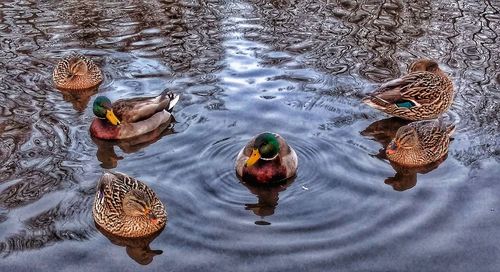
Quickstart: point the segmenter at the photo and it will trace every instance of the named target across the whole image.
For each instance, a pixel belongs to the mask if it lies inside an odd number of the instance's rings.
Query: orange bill
[[[121,123],[117,117],[115,115],[112,110],[107,110],[106,115],[107,121],[108,119],[111,123],[111,124],[115,125],[119,125]]]
[[[158,223],[158,219],[154,213],[150,210],[148,208],[147,212],[147,216],[148,216],[150,221],[154,224],[157,224]]]
[[[395,143],[390,143],[387,147],[386,149],[386,153],[390,155],[394,154],[396,153],[397,145]]]
[[[248,167],[249,167],[255,164],[261,157],[260,153],[259,153],[258,149],[254,148],[252,153],[248,160],[247,160],[245,165]]]

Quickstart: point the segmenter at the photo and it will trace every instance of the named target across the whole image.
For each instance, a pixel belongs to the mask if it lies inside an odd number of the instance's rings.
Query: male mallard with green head
[[[386,149],[387,158],[398,165],[410,167],[414,167],[426,165],[437,161],[447,154],[450,141],[450,137],[453,133],[455,128],[454,124],[446,124],[441,120],[423,121],[413,122],[398,129],[395,138],[389,144]]]
[[[90,89],[96,87],[101,83],[103,79],[101,71],[97,65],[90,59],[78,53],[72,53],[72,54],[64,58],[58,63],[53,72],[53,81],[57,89],[68,90],[70,91]]]
[[[94,119],[90,127],[90,132],[92,136],[102,139],[111,140],[125,139],[135,137],[149,132],[170,121],[172,116],[170,112],[178,101],[179,96],[165,90],[163,93],[155,97],[141,97],[117,100],[113,104],[106,96],[100,96],[95,99],[93,105],[93,111],[97,118]]]
[[[409,120],[424,120],[436,118],[446,111],[451,106],[453,99],[453,86],[452,82],[449,78],[439,67],[435,61],[426,59],[422,59],[414,62],[409,68],[409,73],[403,77],[387,82],[371,93],[370,95],[363,99],[363,102],[374,108],[394,116]]]
[[[164,205],[150,188],[142,182],[136,179],[121,173],[114,173],[108,172],[103,175],[98,184],[94,201],[93,210],[93,216],[96,223],[107,232],[122,237],[143,237],[154,233],[162,229],[165,225],[167,220],[167,216]]]
[[[236,172],[243,180],[260,184],[265,184],[282,181],[296,175],[298,165],[298,161],[296,153],[286,142],[280,135],[273,133],[266,132],[258,135],[251,140],[239,153],[236,160]]]

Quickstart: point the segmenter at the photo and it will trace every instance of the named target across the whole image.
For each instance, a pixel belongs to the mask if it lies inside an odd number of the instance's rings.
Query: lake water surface
[[[328,0],[142,1],[6,1],[0,2],[0,265],[1,271],[136,271],[140,269],[165,271],[500,271],[500,2],[492,0],[419,1],[371,0]],[[379,153],[387,139],[401,123],[361,103],[361,98],[381,83],[403,75],[412,60],[424,57],[436,59],[455,83],[455,102],[445,118],[458,124],[447,159],[430,170],[399,174]],[[101,66],[106,79],[96,92],[114,99],[157,94],[167,87],[182,95],[173,113],[177,121],[171,128],[134,142],[110,143],[91,139],[87,129],[93,118],[91,106],[95,93],[69,95],[52,88],[52,69],[59,59],[73,50],[90,56]],[[127,249],[119,242],[110,240],[97,229],[92,218],[92,204],[96,183],[105,168],[123,172],[146,182],[167,206],[168,226],[143,250]],[[239,150],[253,135],[263,131],[274,131],[283,135],[299,154],[299,170],[296,178],[278,187],[262,188],[242,184],[234,174],[234,161]]]

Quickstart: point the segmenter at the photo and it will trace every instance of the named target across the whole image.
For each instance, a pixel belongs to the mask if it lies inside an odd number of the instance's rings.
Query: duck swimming
[[[96,87],[104,80],[100,69],[92,60],[78,53],[72,53],[71,55],[67,56],[58,62],[53,72],[53,81],[56,88],[70,91],[91,89]]]
[[[94,220],[101,228],[110,233],[122,237],[143,237],[159,231],[164,228],[167,220],[167,215],[163,204],[152,190],[142,182],[136,179],[121,173],[106,172],[101,178],[98,184],[93,206],[93,214]]]
[[[402,77],[388,82],[384,84],[363,99],[363,102],[372,107],[391,115],[408,120],[426,120],[436,118],[446,111],[451,105],[453,101],[453,84],[449,77],[441,70],[435,61],[427,59],[422,59],[414,62],[409,68],[409,73]]]
[[[427,165],[437,161],[448,154],[448,148],[450,141],[450,137],[453,133],[455,129],[455,125],[451,124],[447,124],[441,120],[423,121],[413,122],[398,129],[396,135],[386,148],[386,156],[390,161],[402,166],[408,166],[413,167]]]
[[[298,165],[298,161],[296,153],[279,134],[264,132],[251,139],[247,144],[239,153],[236,160],[236,171],[243,181],[252,182],[259,184],[268,184],[283,181],[296,175]]]
[[[170,112],[179,100],[179,95],[174,94],[166,90],[156,97],[139,97],[127,99],[120,99],[113,103],[105,96],[100,96],[95,99],[93,105],[93,111],[96,117],[91,124],[90,129],[91,136],[101,139],[112,140],[126,139],[142,135],[154,130],[164,124],[171,121],[172,117]]]

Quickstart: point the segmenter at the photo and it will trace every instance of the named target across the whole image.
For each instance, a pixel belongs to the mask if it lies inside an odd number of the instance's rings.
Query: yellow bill
[[[106,116],[107,120],[108,120],[114,125],[119,125],[121,123],[117,117],[115,115],[112,110],[107,110],[106,112]]]
[[[252,166],[254,164],[259,160],[261,156],[258,150],[254,148],[252,153],[248,160],[247,160],[245,165],[248,167]]]

